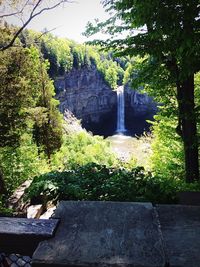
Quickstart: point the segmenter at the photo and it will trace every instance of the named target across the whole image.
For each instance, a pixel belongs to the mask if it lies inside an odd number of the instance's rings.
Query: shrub
[[[130,170],[123,168],[111,168],[95,163],[89,163],[83,166],[80,166],[75,169],[69,170],[62,172],[52,172],[35,177],[31,186],[27,191],[26,196],[28,198],[35,198],[45,196],[49,200],[56,202],[60,200],[93,200],[116,201],[148,201],[154,203],[177,203],[177,192],[184,190],[195,190],[200,189],[200,184],[198,183],[189,185],[182,181],[177,179],[166,178],[155,176],[151,173],[146,171],[143,167],[136,167]]]
[[[60,155],[59,164],[62,165],[62,169],[70,169],[75,168],[79,166],[83,166],[90,163],[90,162],[94,162],[100,164],[104,164],[108,166],[117,165],[117,160],[116,156],[112,151],[109,142],[105,140],[100,136],[94,136],[89,133],[85,131],[75,132],[73,134],[69,134],[64,136],[64,142],[61,148],[60,153],[63,155]],[[56,164],[55,169],[59,166]]]

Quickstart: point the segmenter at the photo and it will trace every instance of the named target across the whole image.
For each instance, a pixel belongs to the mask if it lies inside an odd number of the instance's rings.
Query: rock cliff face
[[[101,74],[97,70],[94,65],[89,68],[74,69],[62,77],[60,77],[55,81],[55,85],[57,90],[57,97],[60,102],[60,108],[61,112],[68,110],[72,112],[78,119],[81,119],[82,124],[86,129],[91,131],[94,133],[101,133],[106,135],[115,130],[116,116],[116,106],[117,98],[116,94],[107,84]]]
[[[127,129],[133,134],[141,135],[144,131],[148,131],[149,127],[149,124],[145,121],[148,120],[153,120],[153,116],[156,114],[157,110],[157,105],[153,100],[152,98],[145,94],[142,94],[135,90],[131,89],[127,86],[125,89],[125,122]]]
[[[97,70],[94,65],[89,68],[85,67],[80,69],[74,69],[62,77],[58,77],[55,83],[57,93],[57,97],[60,102],[60,109],[63,114],[65,110],[69,110],[79,119],[81,119],[82,125],[84,127],[95,134],[109,135],[113,134],[116,128],[117,110],[117,93],[111,89],[105,81],[102,75]],[[127,88],[125,89],[126,127],[133,132],[136,127],[134,122],[135,118],[143,117],[149,113],[153,113],[155,105],[151,99],[148,96],[140,94],[133,90]],[[145,123],[145,118],[141,120]]]

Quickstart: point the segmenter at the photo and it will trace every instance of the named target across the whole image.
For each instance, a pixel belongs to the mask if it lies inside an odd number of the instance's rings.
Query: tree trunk
[[[4,179],[3,178],[3,174],[0,168],[0,194],[2,194],[6,193]]]
[[[180,88],[177,88],[178,92],[179,110],[179,114],[181,125],[181,134],[184,146],[185,162],[186,182],[192,182],[199,179],[199,172],[198,151],[197,128],[196,121],[196,117],[194,107],[195,107],[194,100],[194,75],[190,75],[185,81],[180,83]]]

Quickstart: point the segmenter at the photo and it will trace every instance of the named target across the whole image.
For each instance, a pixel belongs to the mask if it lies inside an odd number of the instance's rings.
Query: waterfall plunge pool
[[[150,152],[150,146],[149,141],[147,138],[139,139],[136,138],[131,136],[131,132],[126,129],[125,124],[125,111],[124,90],[124,86],[119,86],[117,89],[117,125],[115,134],[107,138],[111,143],[112,148],[114,152],[120,160],[127,161],[128,161],[132,158],[136,159],[138,164],[143,165],[146,163],[146,157]]]
[[[139,137],[139,138],[121,134],[115,134],[115,135],[107,137],[107,140],[109,140],[111,144],[111,147],[113,151],[117,156],[119,160],[127,162],[133,158],[137,160],[137,165],[144,166],[145,166],[152,151],[151,150],[151,143],[152,139],[151,136],[146,135],[148,136]]]

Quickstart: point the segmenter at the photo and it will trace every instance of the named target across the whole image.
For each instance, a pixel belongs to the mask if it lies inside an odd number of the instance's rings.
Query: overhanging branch
[[[23,24],[14,34],[10,41],[7,44],[0,47],[0,51],[3,51],[13,46],[13,45],[15,41],[19,35],[27,26],[32,20],[33,19],[46,11],[54,9],[58,7],[62,4],[67,3],[74,3],[74,1],[66,0],[60,0],[51,6],[45,7],[38,10],[39,6],[42,4],[43,0],[38,0],[34,5],[32,9],[28,18]],[[28,1],[27,0],[25,4],[23,7],[20,11],[11,13],[11,14],[2,15],[0,18],[4,18],[10,16],[12,16],[23,13],[23,12],[25,8],[28,3]]]

